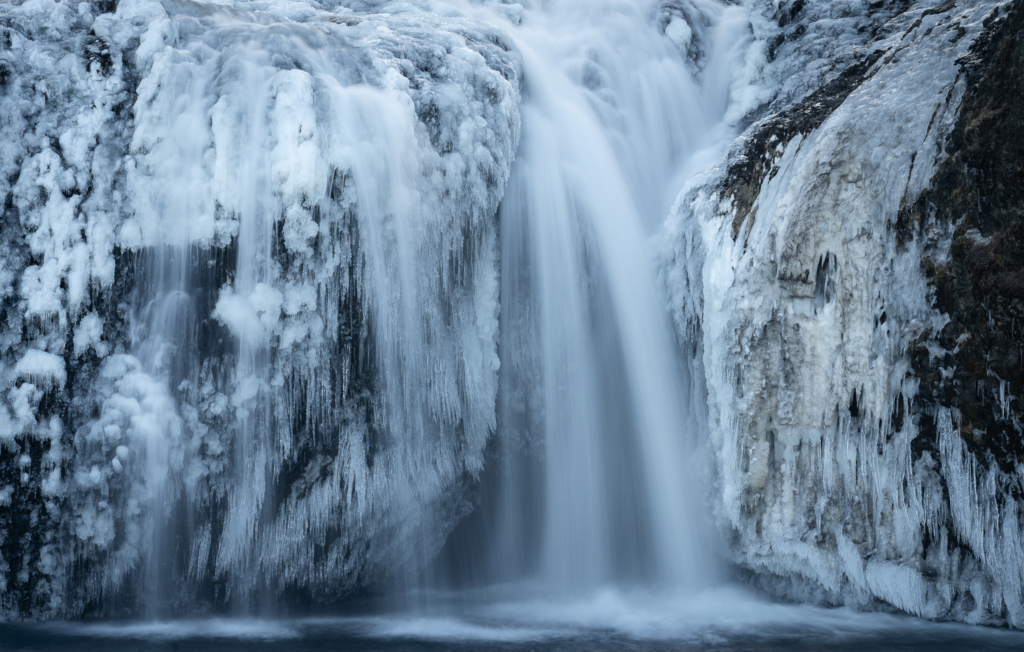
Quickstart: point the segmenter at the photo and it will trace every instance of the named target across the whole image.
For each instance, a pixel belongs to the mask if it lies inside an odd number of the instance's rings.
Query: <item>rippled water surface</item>
[[[421,596],[422,607],[405,612],[293,619],[220,619],[138,622],[55,623],[0,626],[0,650],[120,651],[217,651],[422,650],[542,651],[671,650],[917,650],[933,652],[948,650],[1024,650],[1024,634],[981,627],[934,623],[904,616],[766,603],[738,589],[726,588],[690,596],[600,590],[581,600],[500,601],[474,596]]]

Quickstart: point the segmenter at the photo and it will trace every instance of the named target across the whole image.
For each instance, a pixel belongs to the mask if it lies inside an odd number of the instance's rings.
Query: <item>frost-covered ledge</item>
[[[771,113],[748,129],[725,163],[684,188],[668,226],[665,243],[666,276],[679,331],[698,334],[707,392],[711,452],[716,472],[715,512],[735,563],[772,591],[789,597],[877,608],[886,605],[927,617],[1024,625],[1021,601],[1024,558],[1018,521],[1020,466],[987,464],[984,452],[969,450],[958,430],[958,413],[954,404],[922,396],[921,360],[946,354],[936,339],[950,318],[934,305],[934,286],[925,270],[946,265],[956,224],[919,215],[910,234],[906,226],[908,211],[932,185],[947,156],[967,85],[962,57],[1001,23],[992,18],[1007,2],[924,2],[893,18],[859,49],[841,39],[831,61],[842,73],[823,76],[817,88],[795,104],[771,105]],[[764,66],[765,77],[785,71],[786,61],[776,60]],[[800,20],[783,12],[779,24]],[[806,14],[822,8],[810,2]]]

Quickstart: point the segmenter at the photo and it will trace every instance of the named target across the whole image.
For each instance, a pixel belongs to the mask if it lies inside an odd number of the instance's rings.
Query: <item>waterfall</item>
[[[1005,0],[193,0],[14,0],[0,7],[0,620],[168,618],[216,613],[289,619],[308,610],[361,609],[363,595],[451,612],[388,613],[380,620],[462,621],[479,636],[556,637],[567,631],[628,632],[641,611],[679,635],[741,608],[765,623],[718,565],[785,599],[1014,627],[1024,624],[1024,534],[1020,528],[1022,450],[1018,184],[1022,4]]]
[[[657,282],[651,244],[673,200],[679,177],[692,157],[719,137],[728,95],[729,41],[740,42],[745,23],[740,10],[711,3],[564,2],[526,8],[519,25],[509,30],[523,55],[522,139],[501,208],[501,387],[499,393],[499,462],[481,511],[488,524],[452,544],[461,556],[480,544],[490,549],[476,578],[505,579],[539,574],[547,591],[576,592],[615,582],[641,582],[693,589],[714,581],[714,566],[700,518],[699,406]],[[692,29],[680,43],[659,32],[674,19],[666,8],[687,8]]]

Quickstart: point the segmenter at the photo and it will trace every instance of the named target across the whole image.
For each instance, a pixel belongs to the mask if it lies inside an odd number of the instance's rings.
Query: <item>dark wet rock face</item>
[[[900,216],[899,237],[904,240],[914,237],[930,220],[953,227],[952,244],[944,260],[933,252],[921,262],[935,293],[935,308],[949,316],[949,322],[934,338],[946,353],[937,356],[929,353],[923,343],[912,354],[914,373],[924,380],[917,399],[919,408],[932,412],[934,403],[959,410],[961,435],[983,462],[990,457],[1005,471],[1013,471],[1017,463],[1024,462],[1024,358],[1024,148],[1024,5],[1016,3],[1002,15],[989,17],[989,33],[979,41],[963,64],[967,84],[958,121],[945,146],[948,156],[933,178],[930,190]]]

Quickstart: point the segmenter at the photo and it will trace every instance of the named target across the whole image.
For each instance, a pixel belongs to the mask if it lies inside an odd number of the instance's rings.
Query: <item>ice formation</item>
[[[752,20],[773,52],[761,60],[759,87],[773,98],[761,120],[750,127],[723,161],[689,182],[669,219],[664,249],[667,285],[680,332],[698,332],[703,345],[698,362],[707,384],[711,457],[718,476],[714,494],[718,519],[735,561],[772,590],[795,598],[861,605],[883,604],[926,617],[1022,625],[1021,580],[1024,559],[1015,493],[1021,467],[1009,475],[964,445],[953,409],[940,407],[927,414],[912,408],[922,382],[912,368],[910,351],[929,345],[940,360],[943,351],[931,342],[949,318],[938,310],[921,262],[924,257],[948,255],[953,226],[924,220],[919,236],[904,242],[896,233],[901,213],[928,189],[944,157],[965,88],[962,60],[1005,3],[922,3],[892,16],[881,2],[874,18],[851,4],[800,3],[799,33],[790,26],[789,6],[761,8],[772,20]],[[819,50],[823,35],[838,45]]]
[[[74,615],[119,595],[128,610],[141,601],[156,611],[194,592],[242,605],[261,588],[336,595],[395,574],[434,553],[466,504],[461,486],[480,472],[486,439],[495,429],[498,300],[496,211],[518,139],[519,56],[502,32],[478,22],[399,3],[383,8],[259,2],[222,6],[195,1],[18,4],[3,7],[2,96],[5,296],[3,454],[24,452],[17,476],[3,475],[5,514],[0,524],[4,611],[29,616]]]

